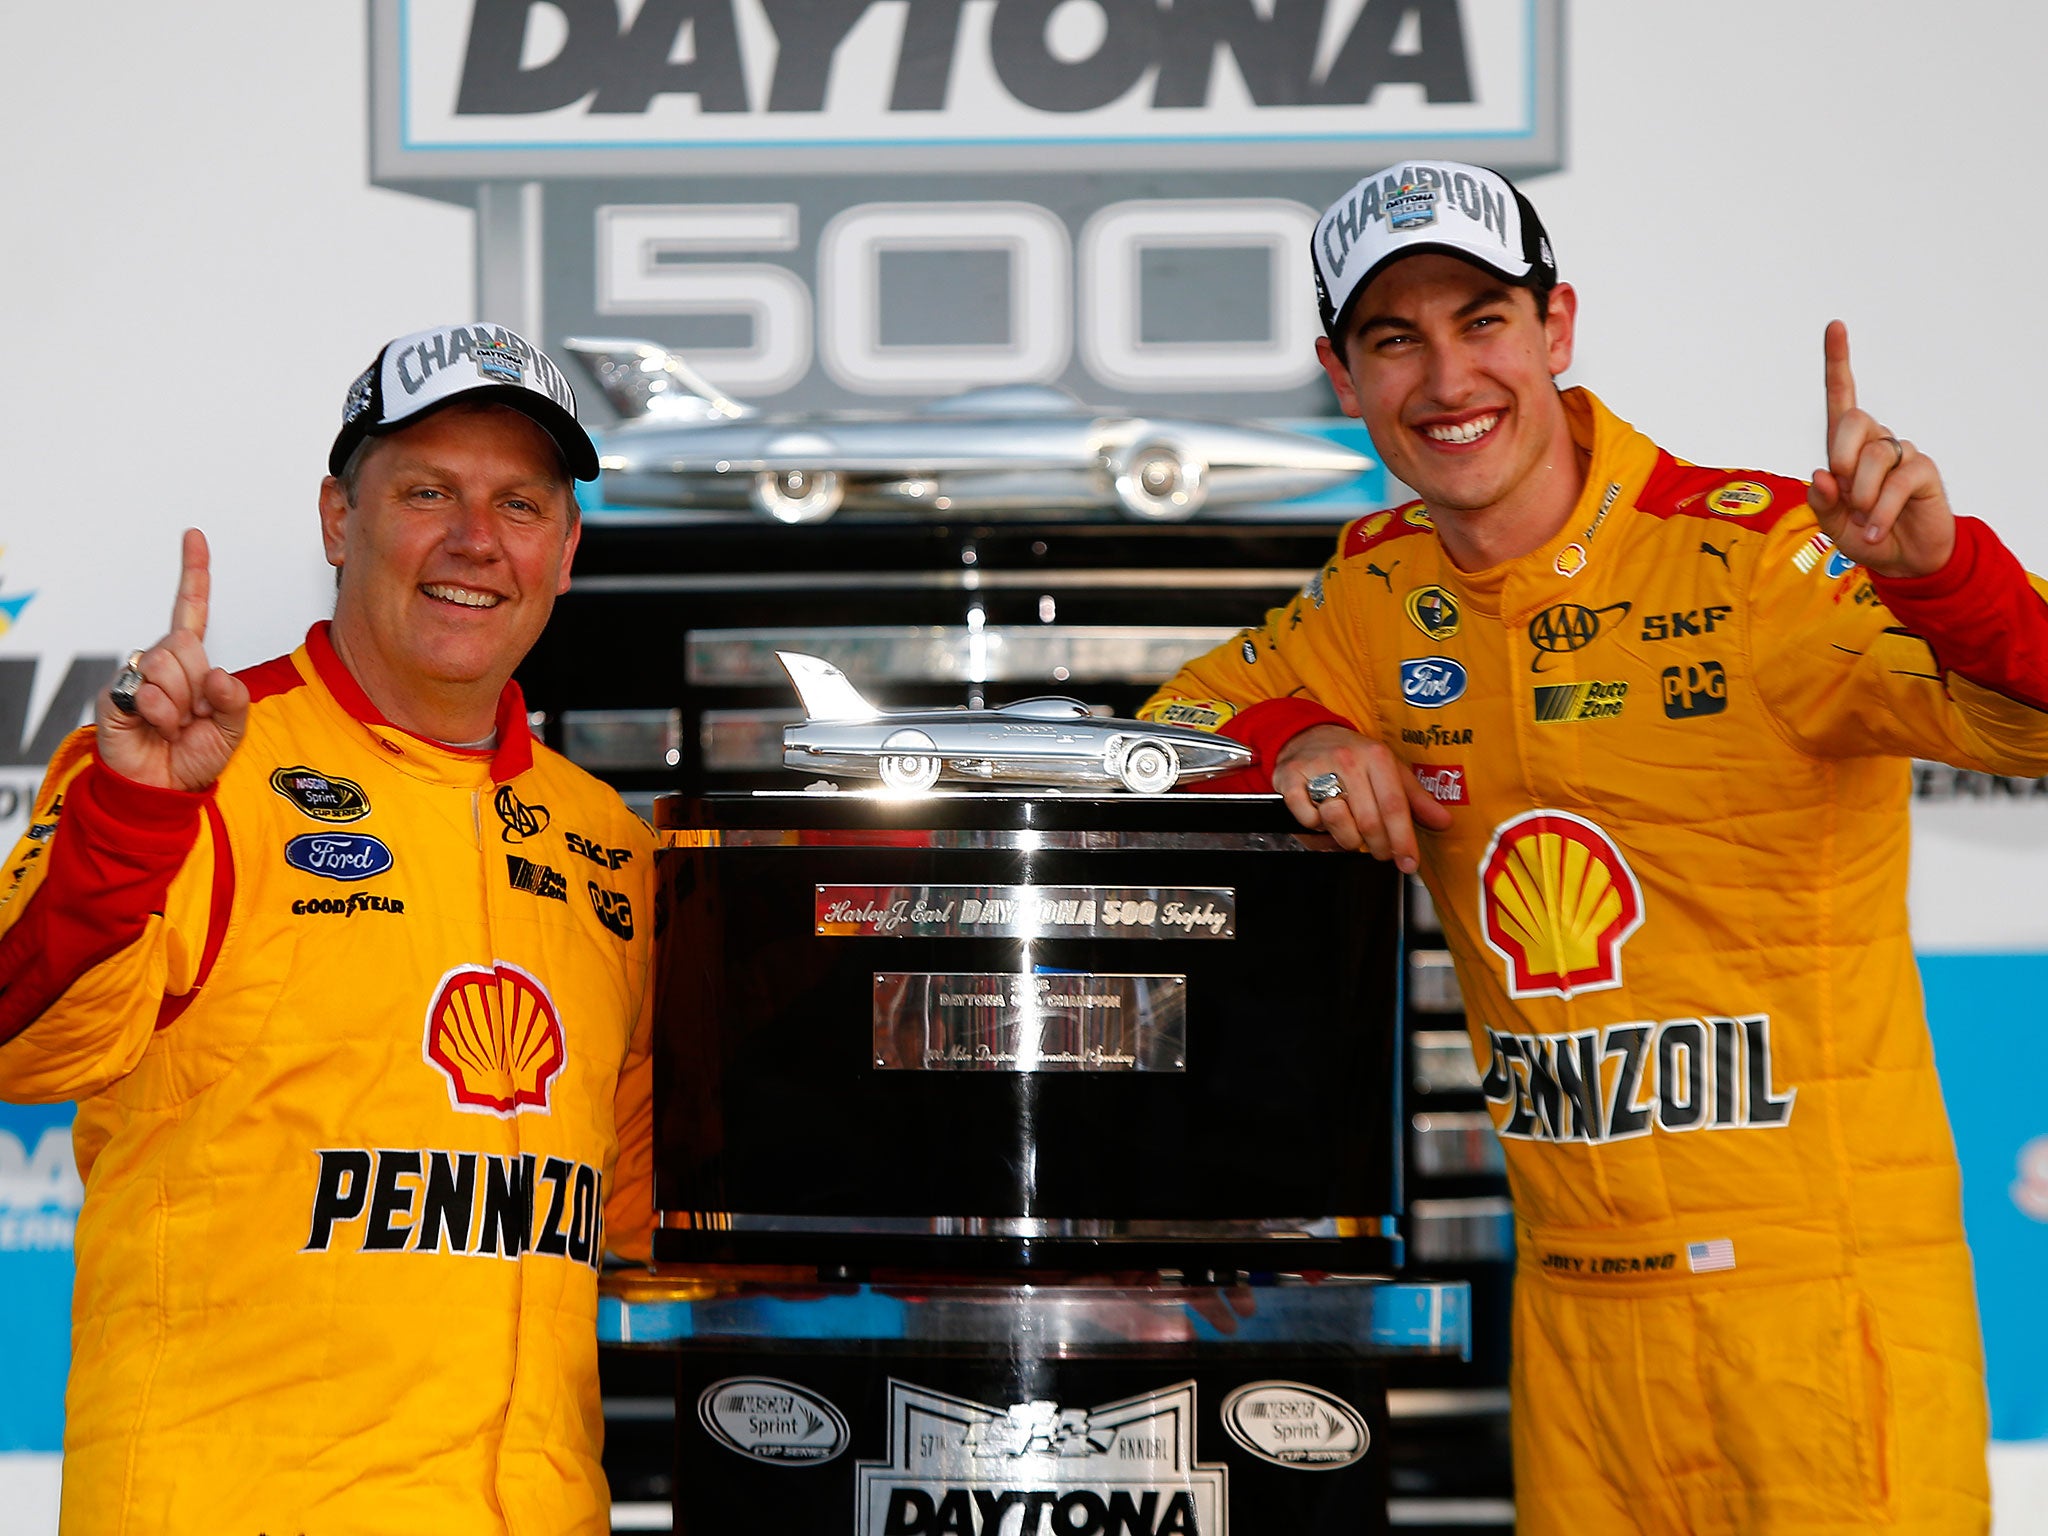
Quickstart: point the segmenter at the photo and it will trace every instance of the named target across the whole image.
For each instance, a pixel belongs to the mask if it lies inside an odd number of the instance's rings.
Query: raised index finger
[[[171,621],[171,632],[187,631],[203,641],[207,624],[210,590],[209,553],[205,535],[194,527],[185,531],[182,546],[182,569]]]
[[[1836,427],[1843,416],[1856,407],[1856,391],[1850,361],[1848,333],[1845,322],[1834,320],[1826,328],[1824,340],[1828,440],[1832,445]]]

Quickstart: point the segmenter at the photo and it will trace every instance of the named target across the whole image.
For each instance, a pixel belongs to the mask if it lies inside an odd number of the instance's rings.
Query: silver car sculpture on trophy
[[[820,658],[796,652],[776,652],[804,704],[806,722],[784,728],[784,763],[792,768],[873,780],[900,791],[924,791],[943,779],[956,782],[1126,789],[1146,796],[1166,793],[1183,781],[1207,778],[1251,765],[1255,754],[1240,742],[1195,728],[1094,715],[1086,704],[1064,697],[1035,697],[985,711],[961,707],[885,712],[868,701],[838,667]]]
[[[841,510],[900,515],[1026,512],[1038,517],[1114,509],[1140,522],[1182,522],[1209,506],[1279,502],[1339,487],[1373,468],[1373,460],[1325,438],[1274,428],[1195,418],[1143,416],[1085,405],[1064,390],[1036,383],[977,388],[897,413],[769,414],[728,397],[668,348],[636,339],[569,338],[563,343],[595,380],[622,423],[604,432],[600,460],[608,503],[751,510],[785,525],[823,522]]]

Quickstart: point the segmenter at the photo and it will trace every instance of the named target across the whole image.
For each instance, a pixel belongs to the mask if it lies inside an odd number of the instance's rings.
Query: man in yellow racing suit
[[[610,790],[533,740],[512,671],[566,579],[577,531],[569,475],[596,469],[558,371],[512,332],[448,327],[390,344],[357,390],[321,496],[328,555],[342,570],[335,617],[293,654],[231,677],[205,660],[206,544],[191,532],[171,635],[144,654],[52,761],[26,838],[0,878],[0,1094],[15,1100],[80,1100],[74,1143],[87,1190],[79,1225],[62,1501],[66,1533],[597,1533],[609,1530],[595,1345],[596,1279],[605,1249],[645,1254],[650,1216],[649,1014],[651,836]]]
[[[1906,921],[1908,759],[1916,754],[1999,774],[2048,772],[2048,602],[1986,527],[1950,514],[1931,463],[1855,408],[1845,332],[1828,334],[1829,466],[1806,485],[1755,471],[1696,468],[1665,453],[1581,389],[1558,393],[1576,311],[1532,208],[1492,172],[1438,163],[1363,181],[1318,226],[1316,257],[1332,382],[1419,501],[1354,522],[1302,595],[1183,670],[1140,713],[1219,727],[1262,753],[1248,788],[1269,778],[1304,822],[1421,872],[1443,922],[1510,1178],[1519,1236],[1512,1375],[1518,1522],[1524,1533],[1983,1530],[1988,1521],[1982,1364],[1957,1177]]]

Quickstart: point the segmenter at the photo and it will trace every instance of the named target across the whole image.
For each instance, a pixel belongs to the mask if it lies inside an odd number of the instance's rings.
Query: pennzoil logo
[[[1644,920],[1641,886],[1624,856],[1603,830],[1587,819],[1561,810],[1539,809],[1511,819],[1499,826],[1479,866],[1481,925],[1486,942],[1505,962],[1510,997],[1562,997],[1622,986],[1621,948]]]
[[[372,808],[362,787],[352,780],[322,773],[304,765],[276,768],[269,780],[271,787],[310,818],[328,823],[348,823],[368,817]]]
[[[1214,732],[1238,714],[1237,706],[1226,701],[1211,699],[1176,699],[1146,710],[1142,717],[1148,720]],[[1254,647],[1252,654],[1254,661],[1257,655]],[[1247,640],[1244,644],[1249,648],[1251,643]]]
[[[1460,629],[1461,613],[1455,596],[1441,586],[1430,585],[1412,590],[1405,601],[1405,609],[1412,622],[1432,639],[1441,641],[1456,635]]]
[[[1735,481],[1724,484],[1705,496],[1705,505],[1713,512],[1724,517],[1744,517],[1768,510],[1773,498],[1768,487],[1753,481]]]
[[[551,998],[540,980],[518,967],[499,960],[490,967],[462,965],[443,975],[426,1015],[423,1057],[447,1078],[451,1103],[458,1110],[509,1117],[522,1112],[548,1113],[551,1087],[567,1061],[564,1031]]]

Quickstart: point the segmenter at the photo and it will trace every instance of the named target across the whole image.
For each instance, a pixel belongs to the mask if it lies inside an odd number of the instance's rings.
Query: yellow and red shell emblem
[[[540,981],[520,968],[501,961],[491,967],[463,966],[444,975],[426,1015],[424,1058],[446,1076],[455,1108],[509,1116],[525,1111],[548,1113],[550,1088],[567,1060],[564,1033],[552,1000]]]
[[[1640,885],[1620,850],[1597,825],[1581,817],[1559,810],[1534,810],[1507,821],[1497,829],[1479,868],[1482,932],[1489,946],[1506,961],[1510,997],[1556,996],[1567,999],[1578,993],[1621,986],[1620,950],[1644,919]]]

